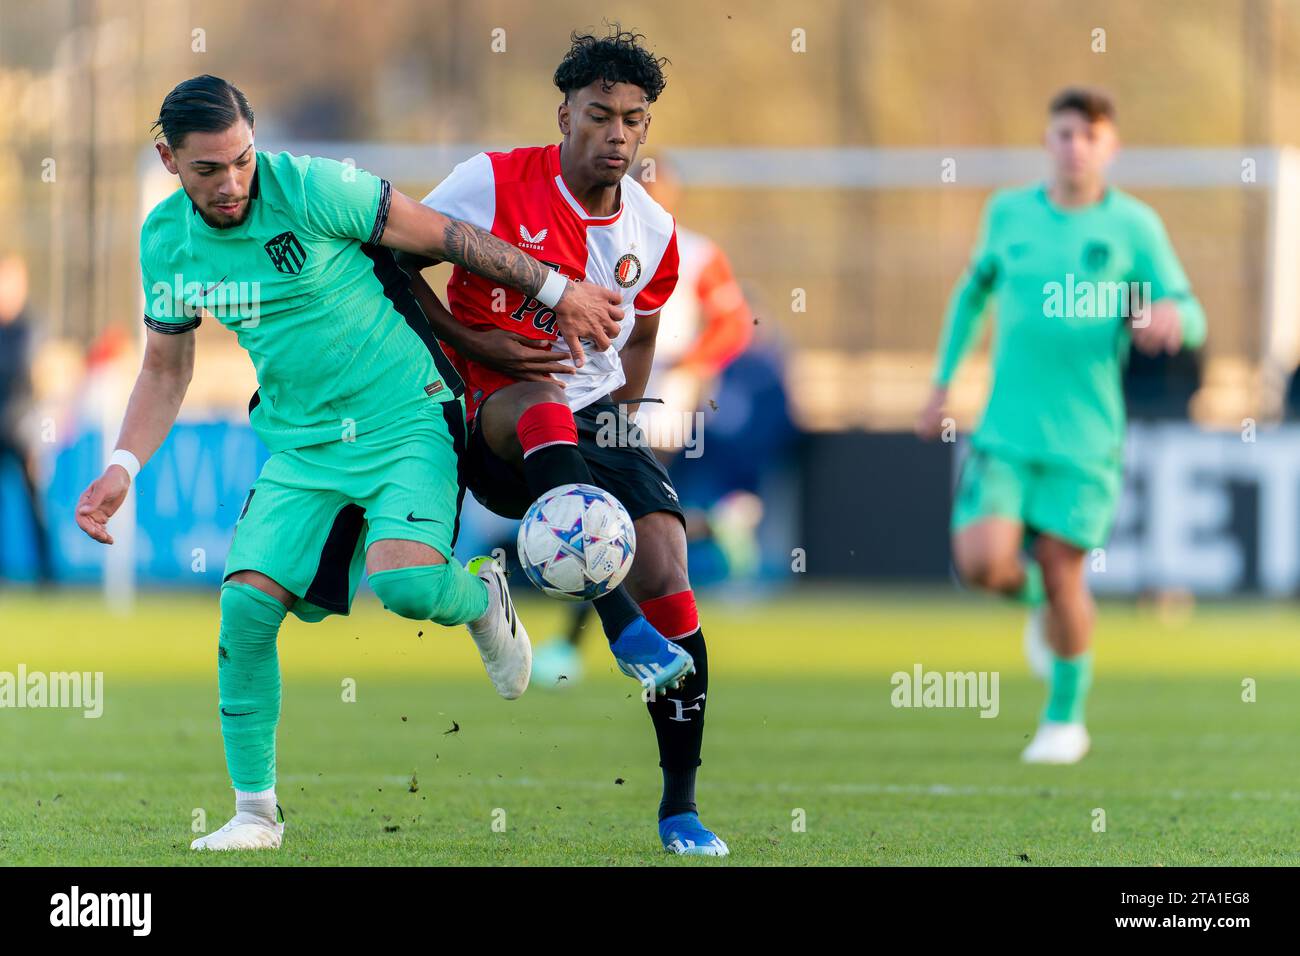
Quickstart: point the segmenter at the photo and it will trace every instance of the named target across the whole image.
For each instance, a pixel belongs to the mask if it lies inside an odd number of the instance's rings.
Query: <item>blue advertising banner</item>
[[[169,585],[219,584],[231,535],[245,496],[269,454],[247,424],[219,421],[178,423],[156,455],[138,477],[135,490],[137,517],[136,557],[138,579],[143,583]],[[63,447],[44,467],[53,469],[43,497],[58,580],[69,584],[98,582],[107,549],[89,538],[74,525],[74,509],[81,492],[101,472],[105,458],[100,434],[86,431],[73,444]],[[0,472],[0,575],[10,580],[31,580],[35,575],[36,561],[32,526],[19,471],[10,461]]]

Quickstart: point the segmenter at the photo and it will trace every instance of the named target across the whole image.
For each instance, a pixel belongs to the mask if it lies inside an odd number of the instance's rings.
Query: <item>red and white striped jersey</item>
[[[678,258],[675,221],[631,175],[621,179],[621,207],[609,217],[591,217],[562,180],[559,145],[522,148],[504,153],[480,153],[459,164],[422,202],[445,215],[474,224],[526,252],[573,280],[585,279],[622,293],[625,317],[613,345],[602,354],[587,350],[585,366],[561,377],[568,403],[576,411],[609,394],[626,382],[618,352],[628,340],[638,316],[659,312],[677,284]],[[552,348],[566,353],[565,364],[573,365],[565,342],[556,336],[554,311],[516,290],[504,288],[457,265],[448,284],[448,305],[456,320],[472,328],[501,327],[534,339],[553,341]],[[467,411],[471,416],[485,397],[515,379],[459,356],[448,346],[447,351],[466,383]]]

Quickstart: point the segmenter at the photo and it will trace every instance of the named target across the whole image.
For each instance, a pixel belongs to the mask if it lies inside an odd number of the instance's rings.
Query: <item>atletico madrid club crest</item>
[[[1105,268],[1110,256],[1110,250],[1105,243],[1098,241],[1092,241],[1085,247],[1083,255],[1085,266],[1090,271],[1099,271]]]
[[[292,231],[288,231],[277,236],[265,243],[265,248],[277,270],[283,273],[294,275],[300,274],[305,261],[306,254],[301,244]]]
[[[627,253],[618,260],[615,269],[615,278],[619,286],[626,289],[635,285],[640,279],[642,272],[642,264],[636,255],[632,253]]]

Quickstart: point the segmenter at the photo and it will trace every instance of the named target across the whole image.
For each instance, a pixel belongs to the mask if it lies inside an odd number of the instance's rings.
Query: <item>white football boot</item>
[[[284,829],[284,823],[267,821],[263,816],[240,812],[217,831],[196,839],[191,844],[191,850],[251,850],[280,848]]]
[[[1042,680],[1048,680],[1051,672],[1053,653],[1047,639],[1047,606],[1043,604],[1031,609],[1026,621],[1023,634],[1023,651],[1032,674]]]
[[[1039,726],[1034,738],[1022,753],[1021,760],[1026,763],[1037,764],[1055,764],[1060,765],[1077,763],[1089,752],[1090,739],[1083,722],[1062,722],[1044,721]]]
[[[489,677],[499,695],[508,700],[520,697],[528,686],[532,664],[532,650],[528,635],[516,612],[509,593],[505,572],[492,557],[480,556],[470,560],[466,569],[485,583],[489,593],[488,609],[481,618],[466,625],[478,649]]]

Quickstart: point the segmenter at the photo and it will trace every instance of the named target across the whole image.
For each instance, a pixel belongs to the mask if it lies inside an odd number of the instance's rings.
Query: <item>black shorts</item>
[[[684,522],[685,518],[668,473],[649,447],[641,430],[627,419],[620,405],[600,400],[574,414],[578,432],[578,448],[592,474],[594,484],[618,498],[634,520],[654,512],[663,511],[675,514]],[[477,413],[468,440],[465,460],[467,486],[476,499],[490,511],[503,517],[520,519],[534,501],[523,476],[490,449],[479,428]],[[627,439],[619,442],[597,441],[602,429],[607,439],[613,434]]]

